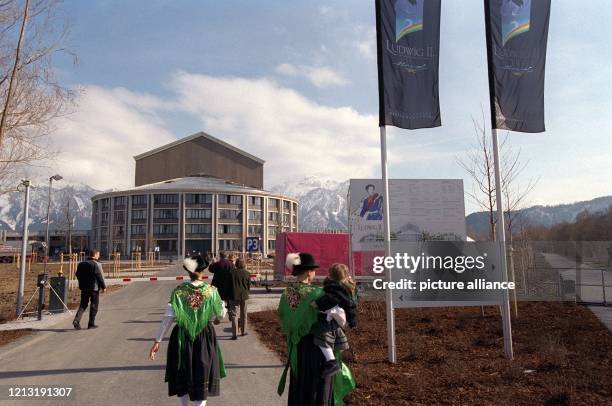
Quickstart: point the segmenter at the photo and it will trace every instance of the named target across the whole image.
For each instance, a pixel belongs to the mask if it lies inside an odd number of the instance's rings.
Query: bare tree
[[[520,209],[524,208],[524,204],[528,196],[538,183],[539,178],[532,178],[528,180],[527,184],[520,184],[517,179],[524,170],[528,164],[528,161],[522,161],[521,156],[521,150],[507,148],[503,151],[501,164],[502,172],[501,177],[505,219],[508,235],[508,240],[512,243],[515,230],[516,221],[520,215]]]
[[[472,119],[476,135],[476,146],[464,156],[457,158],[457,162],[470,176],[474,182],[472,191],[465,192],[483,211],[487,212],[489,225],[489,236],[490,240],[495,240],[495,229],[497,221],[496,210],[496,193],[492,139],[485,129],[485,119],[483,110],[482,115],[482,122]],[[508,144],[508,133],[501,140],[499,145],[500,151],[500,164],[502,195],[504,206],[505,218],[510,239],[512,241],[513,226],[529,194],[536,186],[538,179],[530,179],[527,185],[521,185],[518,179],[528,165],[528,161],[521,160],[521,149],[512,149]]]
[[[461,157],[457,157],[457,163],[467,172],[474,182],[472,190],[466,192],[471,199],[484,211],[488,212],[489,228],[489,237],[492,241],[495,236],[495,227],[496,219],[495,215],[496,201],[496,193],[494,177],[494,168],[492,142],[490,137],[486,135],[485,125],[484,110],[482,113],[482,126],[476,119],[472,117],[474,127],[476,135],[476,143],[475,147],[467,152],[465,156]],[[503,138],[501,145],[506,141]]]
[[[74,198],[74,187],[70,186],[62,188],[59,200],[59,207],[62,207],[62,211],[59,223],[60,229],[65,232],[66,251],[68,254],[72,254],[72,232],[78,212],[77,211],[78,206]]]
[[[53,155],[49,141],[49,135],[54,129],[53,123],[55,119],[68,113],[74,101],[74,91],[61,86],[56,80],[52,63],[54,57],[60,53],[71,56],[75,62],[74,55],[60,45],[66,41],[68,31],[67,25],[56,15],[58,0],[0,0],[0,193],[13,190],[17,180],[28,167],[40,165],[43,160]]]

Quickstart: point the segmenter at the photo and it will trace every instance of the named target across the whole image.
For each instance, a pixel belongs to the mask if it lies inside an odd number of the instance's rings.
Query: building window
[[[293,203],[293,212],[296,213],[297,213],[298,209],[298,207],[297,203]]]
[[[268,226],[268,234],[269,238],[275,238],[277,233],[279,232],[279,227],[275,226]]]
[[[102,208],[100,209],[103,211],[108,211],[109,209],[109,199],[102,199],[101,204]]]
[[[240,210],[228,209],[219,209],[218,211],[219,215],[219,219],[224,219],[241,220],[242,218],[242,211]]]
[[[109,216],[108,212],[102,212],[101,215],[101,225],[108,225],[109,217]]]
[[[290,214],[283,214],[283,225],[287,225],[290,224]]]
[[[241,251],[242,247],[241,240],[228,240],[220,239],[219,242],[219,249],[222,251]]]
[[[248,220],[251,221],[257,221],[261,222],[262,218],[262,213],[261,211],[257,211],[249,210],[248,213]]]
[[[253,196],[249,196],[248,201],[249,206],[254,206],[261,207],[262,205],[262,199],[261,197]]]
[[[218,233],[221,234],[240,234],[242,231],[242,227],[241,225],[229,224],[219,224],[218,227]]]
[[[162,235],[177,234],[178,232],[178,225],[176,224],[155,224],[153,227],[153,233],[156,235]]]
[[[212,210],[210,209],[186,209],[185,214],[187,219],[211,219],[212,217]]]
[[[100,232],[102,238],[107,237],[108,235],[108,228],[106,227],[101,227]]]
[[[276,241],[274,240],[268,240],[268,250],[275,250],[275,245]]]
[[[155,194],[154,197],[154,204],[158,205],[159,204],[178,204],[179,200],[179,195],[177,194]]]
[[[131,228],[131,234],[134,235],[145,234],[145,225],[132,225]]]
[[[156,240],[155,242],[155,246],[159,247],[160,252],[166,252],[164,253],[172,252],[176,252],[177,250],[177,240]]]
[[[211,224],[187,224],[186,227],[186,233],[189,234],[211,234],[212,230],[212,228]]]
[[[277,199],[272,198],[268,199],[268,209],[271,209],[278,210],[279,206],[279,200]]]
[[[252,225],[248,226],[248,235],[251,236],[261,236],[263,231],[263,227],[259,225]]]
[[[132,205],[147,205],[147,195],[135,195],[133,196],[132,197]]]
[[[279,217],[277,212],[270,212],[268,218],[268,220],[273,222],[277,222]]]
[[[212,195],[210,194],[191,194],[191,193],[185,195],[185,200],[186,204],[208,204],[212,203]]]
[[[287,201],[283,201],[283,207],[285,211],[290,211],[291,205],[290,207],[291,202]]]
[[[125,212],[123,211],[115,211],[113,215],[113,222],[116,223],[123,223],[125,220]]]
[[[118,197],[114,197],[114,205],[115,207],[120,206],[124,206],[126,202],[126,197],[124,196],[116,196]]]
[[[113,238],[118,239],[116,238],[120,239],[124,237],[124,227],[122,226],[114,226],[113,229]]]
[[[220,204],[226,204],[241,205],[242,203],[242,196],[240,195],[233,195],[219,194],[218,197],[219,201],[217,202]]]
[[[147,218],[147,212],[148,211],[140,209],[142,210],[132,210],[132,220],[142,220]]]
[[[177,219],[178,217],[178,210],[176,209],[155,209],[154,212],[154,219]]]

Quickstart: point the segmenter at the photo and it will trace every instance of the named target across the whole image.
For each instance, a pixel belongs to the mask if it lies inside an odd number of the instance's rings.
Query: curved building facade
[[[246,251],[246,237],[258,237],[263,255],[274,254],[276,233],[284,231],[297,231],[298,219],[298,202],[294,199],[274,194],[258,188],[240,185],[217,177],[205,176],[189,176],[138,186],[131,189],[98,194],[92,198],[92,235],[91,246],[100,249],[104,257],[118,251],[125,257],[134,252],[148,252],[158,250],[162,258],[181,257],[195,252]]]

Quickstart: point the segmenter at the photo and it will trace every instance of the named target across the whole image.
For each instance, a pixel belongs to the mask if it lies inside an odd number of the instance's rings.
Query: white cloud
[[[200,121],[202,130],[266,160],[266,185],[270,186],[291,179],[298,179],[310,175],[322,175],[339,180],[357,176],[366,177],[374,175],[378,169],[379,157],[378,130],[375,116],[361,114],[349,107],[333,107],[317,104],[299,93],[267,79],[248,79],[177,73],[171,82],[170,90],[175,92],[163,100],[151,94],[133,92],[123,88],[107,89],[95,86],[85,86],[74,114],[57,122],[58,129],[53,136],[54,147],[61,152],[45,171],[57,172],[73,183],[82,182],[100,190],[132,187],[134,180],[133,156],[190,134],[172,134],[163,118],[166,112],[190,115]]]
[[[202,123],[202,129],[266,160],[266,184],[271,185],[290,179],[295,179],[314,174],[323,174],[343,181],[351,177],[372,176],[378,168],[379,156],[378,131],[376,117],[372,115],[363,115],[348,107],[331,107],[318,104],[291,89],[280,86],[271,80],[218,77],[183,73],[178,73],[173,82],[182,109],[198,116]]]
[[[376,59],[376,31],[374,27],[357,26],[355,37],[358,38],[350,43],[361,56],[367,59],[372,61]]]
[[[285,63],[278,65],[275,69],[276,72],[283,75],[290,76],[294,77],[300,75],[300,70],[295,66],[291,64]]]
[[[322,88],[336,86],[345,86],[350,83],[347,79],[328,67],[297,66],[289,63],[284,63],[279,65],[275,69],[276,72],[283,75],[293,77],[303,77],[310,81],[314,85],[319,88]]]
[[[95,86],[86,86],[78,101],[78,107],[75,113],[57,122],[58,129],[53,135],[53,146],[61,153],[48,165],[71,182],[82,182],[98,189],[120,188],[131,187],[134,183],[134,163],[133,156],[173,140],[175,136],[165,129],[162,121],[155,111],[167,106],[163,101],[151,95],[135,93],[123,88],[109,90]]]

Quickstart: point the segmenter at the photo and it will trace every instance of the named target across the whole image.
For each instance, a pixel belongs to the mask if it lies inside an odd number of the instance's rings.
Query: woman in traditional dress
[[[335,355],[340,368],[337,374],[329,376],[322,376],[325,363],[325,358],[321,350],[316,344],[311,329],[320,317],[326,317],[310,304],[323,294],[323,290],[311,284],[315,277],[315,271],[318,267],[312,255],[307,253],[299,253],[288,255],[287,262],[297,280],[286,288],[280,299],[278,310],[282,333],[286,336],[288,353],[288,361],[279,383],[278,390],[279,395],[283,394],[287,374],[290,369],[288,405],[293,406],[337,406],[343,404],[342,400],[355,386],[354,380],[347,366],[342,362],[340,352]]]
[[[173,290],[156,338],[148,356],[154,361],[162,340],[171,324],[176,320],[176,325],[172,331],[168,347],[165,380],[168,384],[169,396],[178,396],[182,405],[189,405],[190,401],[195,405],[205,405],[208,396],[218,396],[220,392],[220,378],[225,377],[225,368],[213,325],[212,323],[218,324],[225,314],[225,306],[216,289],[203,281],[205,268],[210,264],[198,255],[184,260],[183,267],[190,275],[191,281],[182,284]]]

